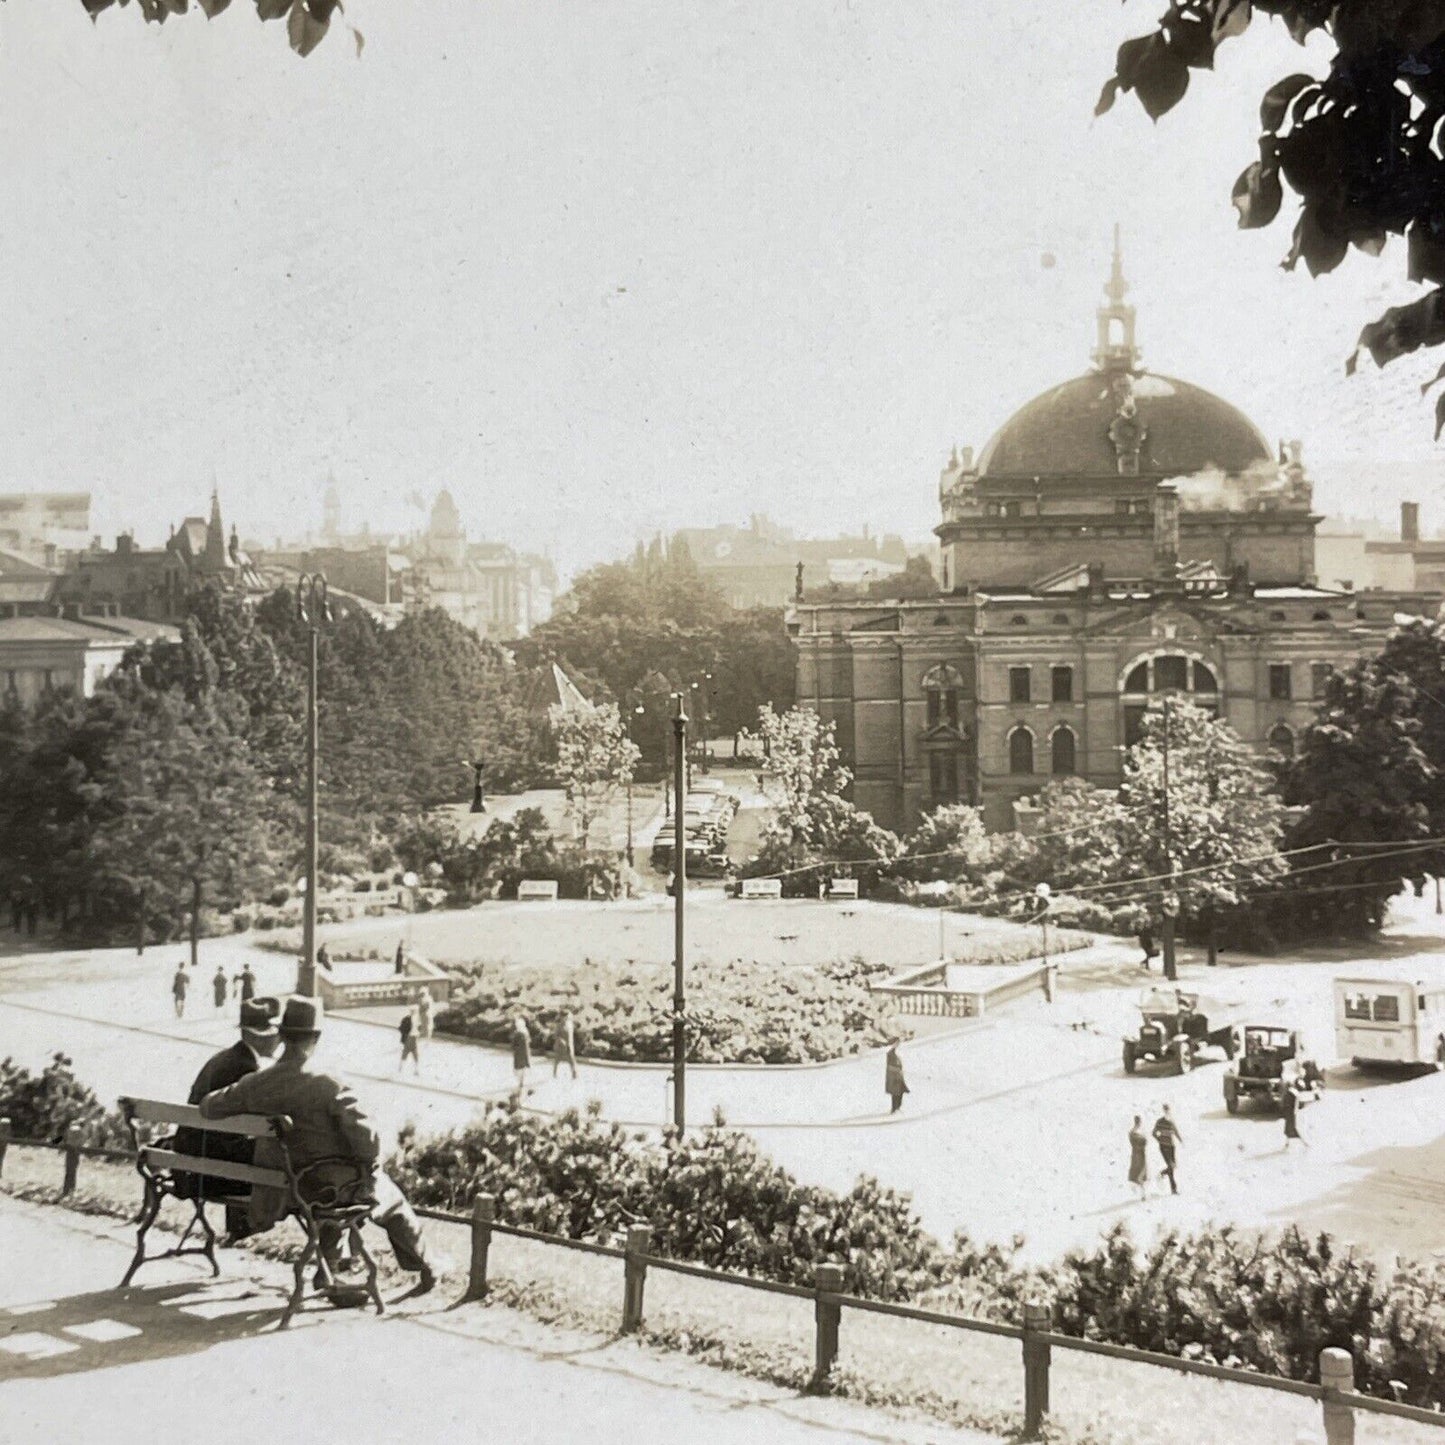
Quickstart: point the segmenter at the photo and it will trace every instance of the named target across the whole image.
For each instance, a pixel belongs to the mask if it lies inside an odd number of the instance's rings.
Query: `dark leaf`
[[[1445,429],[1445,392],[1436,401],[1436,422],[1434,435],[1437,442]]]
[[[1150,117],[1156,120],[1171,109],[1183,98],[1189,83],[1188,67],[1177,56],[1162,37],[1155,36],[1138,64],[1133,88]]]
[[[1214,41],[1211,27],[1193,11],[1175,10],[1165,17],[1163,25],[1172,52],[1190,68],[1213,69]]]
[[[1119,81],[1115,78],[1111,77],[1103,86],[1094,111],[1095,117],[1100,116],[1112,109],[1119,91]],[[101,4],[109,4],[112,0],[101,0]]]
[[[1382,254],[1386,244],[1387,236],[1384,228],[1376,226],[1368,226],[1352,233],[1350,240],[1359,250],[1373,257],[1377,257]]]
[[[1282,189],[1277,168],[1257,161],[1246,168],[1235,183],[1231,199],[1239,215],[1239,226],[1244,229],[1254,229],[1269,226],[1277,217],[1282,201]]]
[[[1360,335],[1355,354],[1347,365],[1347,371],[1353,371],[1353,364],[1360,349],[1368,350],[1377,366],[1382,366],[1423,346],[1433,346],[1445,342],[1445,291],[1438,288],[1417,301],[1387,310],[1380,318],[1364,327]]]
[[[1136,82],[1139,68],[1150,49],[1156,43],[1163,43],[1157,33],[1133,38],[1122,43],[1117,51],[1115,78],[1121,90],[1132,90]]]
[[[1303,73],[1295,73],[1276,83],[1265,93],[1260,106],[1261,129],[1270,133],[1276,132],[1282,125],[1294,100],[1308,88],[1317,85],[1314,77]]]
[[[292,8],[288,24],[288,34],[292,48],[303,58],[309,55],[326,35],[330,19],[320,17],[312,12],[305,0],[297,0]]]
[[[1422,396],[1426,395],[1428,391],[1445,379],[1445,364],[1441,365],[1434,378],[1421,385],[1420,390]]]
[[[1418,218],[1409,228],[1407,244],[1408,278],[1413,281],[1445,282],[1445,230],[1437,229],[1433,222]]]
[[[364,45],[364,35],[357,29],[352,26],[352,32],[355,44],[357,58],[361,57]]]
[[[208,18],[213,18],[228,7],[230,0],[198,0],[198,4]]]
[[[1322,222],[1319,205],[1306,204],[1302,213],[1298,242],[1300,252],[1313,278],[1331,272],[1342,262],[1348,250],[1349,240]]]
[[[292,0],[256,0],[257,13],[263,21],[275,20],[286,16],[292,8]]]
[[[115,0],[81,0],[89,16],[93,19],[115,2]]]
[[[1214,0],[1214,10],[1212,24],[1212,36],[1216,46],[1224,40],[1241,34],[1248,28],[1252,14],[1251,0]]]

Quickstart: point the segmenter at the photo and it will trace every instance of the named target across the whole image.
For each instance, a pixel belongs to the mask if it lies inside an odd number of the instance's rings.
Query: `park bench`
[[[278,1327],[285,1328],[306,1298],[306,1270],[314,1261],[320,1282],[317,1292],[334,1303],[349,1302],[361,1291],[337,1286],[320,1245],[323,1228],[351,1234],[351,1247],[359,1254],[367,1270],[364,1294],[381,1314],[384,1308],[377,1284],[377,1267],[361,1236],[361,1227],[371,1215],[376,1202],[361,1192],[368,1180],[358,1172],[355,1186],[326,1186],[309,1199],[302,1192],[306,1176],[319,1167],[344,1161],[318,1160],[296,1171],[286,1143],[291,1121],[283,1116],[239,1115],[223,1119],[205,1119],[197,1107],[141,1098],[123,1098],[118,1102],[135,1144],[137,1169],[145,1183],[135,1253],[119,1287],[126,1288],[144,1262],[196,1253],[208,1259],[214,1276],[220,1273],[215,1254],[216,1235],[205,1213],[206,1199],[199,1180],[207,1178],[249,1185],[251,1190],[275,1190],[285,1201],[285,1217],[294,1217],[306,1233],[306,1243],[294,1266],[295,1284]],[[177,1151],[174,1130],[179,1128],[256,1140],[259,1154],[276,1163],[248,1163]],[[167,1196],[192,1206],[193,1214],[176,1246],[156,1254],[146,1253],[146,1238]],[[203,1243],[187,1244],[198,1225]],[[249,1197],[241,1194],[226,1202],[243,1203]]]
[[[848,877],[846,878],[834,878],[829,881],[828,890],[828,899],[859,899],[859,884],[856,878]]]
[[[558,882],[554,880],[521,880],[518,885],[517,897],[519,901],[558,901]]]
[[[782,881],[777,878],[754,878],[741,880],[740,896],[745,899],[780,899],[782,895]]]

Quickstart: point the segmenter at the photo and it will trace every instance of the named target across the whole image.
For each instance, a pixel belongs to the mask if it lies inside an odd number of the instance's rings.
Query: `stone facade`
[[[1143,710],[1167,696],[1186,696],[1226,717],[1240,735],[1263,750],[1292,751],[1329,671],[1379,647],[1398,613],[1435,612],[1435,593],[1322,589],[1313,575],[1315,514],[1298,442],[1272,450],[1251,422],[1226,403],[1199,388],[1141,370],[1117,248],[1092,371],[1032,402],[1006,424],[978,457],[956,451],[941,478],[943,589],[935,599],[893,603],[841,602],[790,609],[799,699],[834,723],[857,803],[893,830],[912,828],[923,811],[952,800],[980,804],[991,829],[1013,827],[1016,805],[1055,776],[1079,775],[1099,787],[1117,786]]]

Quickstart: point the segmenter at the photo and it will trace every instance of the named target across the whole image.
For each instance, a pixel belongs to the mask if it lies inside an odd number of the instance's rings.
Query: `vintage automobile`
[[[1247,1024],[1238,1030],[1241,1041],[1240,1053],[1223,1078],[1223,1093],[1226,1106],[1231,1114],[1237,1113],[1241,1102],[1256,1099],[1278,1109],[1287,1086],[1302,1090],[1316,1097],[1323,1091],[1324,1075],[1315,1061],[1305,1056],[1300,1034],[1283,1027]]]
[[[1171,987],[1152,987],[1144,991],[1139,1002],[1141,1020],[1137,1033],[1123,1041],[1123,1066],[1126,1073],[1133,1074],[1139,1062],[1172,1063],[1180,1074],[1191,1069],[1200,1051],[1206,1047],[1216,1047],[1231,1059],[1235,1051],[1234,1031],[1228,1024],[1211,1026],[1210,1018],[1198,995]]]

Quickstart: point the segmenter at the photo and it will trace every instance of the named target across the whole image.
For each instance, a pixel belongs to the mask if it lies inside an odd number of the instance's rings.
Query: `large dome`
[[[979,458],[979,474],[990,477],[1026,477],[1118,475],[1120,451],[1112,429],[1121,411],[1121,392],[1131,392],[1142,429],[1137,471],[1144,475],[1187,476],[1215,468],[1232,475],[1275,460],[1269,444],[1255,425],[1233,405],[1190,383],[1144,371],[1126,373],[1100,368],[1066,382],[1029,401],[994,434]]]

